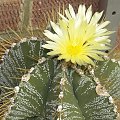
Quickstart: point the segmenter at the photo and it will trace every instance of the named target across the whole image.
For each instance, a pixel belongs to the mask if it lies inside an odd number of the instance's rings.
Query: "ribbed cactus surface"
[[[52,0],[41,1],[39,0],[20,0],[18,4],[14,1],[19,7],[16,11],[15,16],[17,13],[19,19],[15,26],[10,26],[12,34],[7,31],[0,36],[2,37],[5,36],[0,43],[0,120],[119,120],[119,110],[120,88],[120,63],[119,59],[114,59],[114,54],[111,60],[111,57],[102,56],[104,50],[107,50],[109,45],[109,40],[107,35],[111,34],[111,30],[110,32],[103,28],[108,24],[108,21],[102,24],[97,29],[98,22],[102,14],[103,13],[97,13],[92,17],[92,11],[90,7],[87,13],[84,5],[79,8],[82,15],[87,14],[87,20],[89,21],[84,21],[83,17],[75,15],[73,8],[75,8],[75,12],[76,11],[80,3],[85,3],[87,7],[92,3],[94,10],[97,10],[99,1],[72,0],[66,1],[67,0],[62,0],[59,2]],[[53,48],[53,53],[58,52],[59,54],[58,48],[55,52],[54,49],[56,44],[59,47],[66,45],[56,40],[62,40],[69,36],[69,41],[74,39],[70,39],[70,37],[77,38],[80,32],[81,36],[80,39],[83,43],[81,46],[81,50],[83,53],[82,48],[85,47],[91,48],[85,50],[89,53],[82,59],[77,63],[83,63],[88,60],[85,64],[80,65],[76,63],[74,65],[74,60],[67,61],[67,59],[58,60],[58,56],[47,56],[51,48]],[[76,22],[76,27],[80,25],[78,20],[76,20],[76,16],[82,20],[81,25],[82,29],[78,29],[78,33],[72,36],[75,28],[72,26]],[[73,57],[77,52],[74,46],[70,45],[71,46],[67,46],[72,52]],[[69,10],[63,12],[66,7],[68,7],[68,3],[74,6],[73,7],[69,5]],[[61,32],[61,29],[67,34],[62,38]],[[49,38],[43,37],[43,29],[47,29],[44,34]],[[61,19],[57,19],[59,18],[57,14],[58,10],[61,14]],[[50,48],[46,49],[45,50],[45,43],[49,43],[46,45]],[[56,24],[51,22],[51,25],[49,24],[51,20],[58,23]],[[90,46],[94,44],[95,50]],[[95,66],[91,64],[93,59]],[[66,14],[66,17],[62,16],[62,14]],[[2,21],[0,26],[4,26]],[[67,43],[73,43],[63,40]],[[103,59],[105,61],[96,61]],[[52,40],[48,42],[48,38]],[[75,43],[79,43],[76,39]],[[16,33],[14,30],[17,28]],[[4,2],[2,2],[3,6],[4,6]],[[58,28],[59,23],[61,25]],[[66,28],[72,28],[67,30]],[[88,50],[91,50],[90,54]],[[63,51],[62,47],[60,50]],[[90,20],[92,21],[90,25]],[[12,0],[9,4],[11,4]],[[2,31],[1,27],[0,31]],[[91,29],[93,30],[91,33]],[[82,32],[85,34],[81,34]],[[96,37],[98,34],[98,38]],[[85,40],[81,38],[85,38]]]
[[[110,100],[112,95],[118,97],[119,93],[115,91],[115,89],[110,88],[109,93],[103,90],[102,92],[97,88],[99,84],[96,83],[97,77],[102,84],[101,80],[108,79],[114,77],[114,79],[119,79],[119,75],[117,74],[119,71],[119,64],[117,61],[116,63],[110,60],[106,60],[105,62],[100,62],[100,67],[95,69],[95,75],[92,69],[88,70],[84,67],[72,66],[63,62],[63,61],[59,62],[54,58],[46,57],[46,50],[40,47],[44,42],[40,40],[23,39],[23,41],[18,43],[10,49],[8,53],[4,56],[3,61],[1,65],[0,80],[1,98],[0,96],[1,103],[0,107],[1,107],[0,115],[4,118],[11,120],[17,120],[21,119],[28,120],[32,119],[39,120],[56,120],[60,118],[64,120],[107,120],[115,120],[117,113],[114,112],[115,106]],[[116,82],[112,81],[114,83],[109,85],[111,87],[115,86],[117,81]],[[106,67],[109,63],[112,66]],[[115,92],[116,94],[112,94]]]

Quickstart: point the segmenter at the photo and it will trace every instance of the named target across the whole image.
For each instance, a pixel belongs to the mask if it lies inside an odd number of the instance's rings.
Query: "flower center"
[[[80,47],[81,46],[75,45],[77,46],[69,45],[67,47],[67,53],[72,56],[75,56],[79,54],[81,50]]]

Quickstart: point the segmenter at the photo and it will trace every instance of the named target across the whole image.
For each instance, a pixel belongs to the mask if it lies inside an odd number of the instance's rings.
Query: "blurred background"
[[[108,27],[108,29],[115,31],[118,31],[112,35],[111,36],[112,43],[113,47],[116,43],[116,39],[117,40],[119,41],[119,25],[119,20],[120,16],[119,11],[120,0],[78,0],[0,0],[0,35],[2,36],[6,35],[6,31],[10,33],[9,28],[16,31],[21,30],[27,29],[28,27],[32,26],[32,28],[36,30],[39,29],[43,30],[47,27],[49,19],[50,20],[56,20],[58,16],[57,12],[61,9],[61,10],[65,9],[68,5],[68,4],[72,4],[77,11],[79,4],[84,4],[87,6],[93,5],[93,11],[100,11],[104,10],[105,16],[103,16],[105,20],[107,20],[111,21],[111,23]]]

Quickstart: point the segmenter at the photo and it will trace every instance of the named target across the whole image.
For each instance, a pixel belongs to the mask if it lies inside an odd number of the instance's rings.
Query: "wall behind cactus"
[[[99,0],[59,0],[61,1],[57,0],[1,0],[0,3],[0,32],[3,32],[9,28],[7,27],[13,28],[11,29],[17,30],[19,28],[27,26],[30,24],[36,28],[40,27],[44,29],[46,26],[48,19],[49,18],[53,19],[52,18],[57,16],[56,13],[56,12],[60,11],[58,10],[59,6],[61,7],[65,6],[64,7],[68,6],[68,4],[72,4],[73,7],[77,9],[78,5],[81,3],[86,4],[88,6],[92,4],[93,6],[94,11],[100,10],[99,9]]]

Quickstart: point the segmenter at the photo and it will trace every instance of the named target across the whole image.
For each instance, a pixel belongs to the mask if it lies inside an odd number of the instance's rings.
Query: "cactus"
[[[56,56],[52,57],[47,55],[47,52],[49,55],[51,51],[46,49],[47,44],[44,43],[52,43],[49,41],[40,39],[40,38],[33,37],[31,38],[24,38],[20,40],[16,43],[12,43],[9,49],[5,50],[5,54],[1,57],[0,72],[0,119],[13,120],[116,120],[119,114],[115,102],[116,99],[119,99],[119,84],[120,74],[119,76],[120,68],[120,62],[114,59],[107,58],[103,61],[97,61],[96,59],[103,59],[95,54],[92,54],[94,59],[94,65],[91,60],[86,58],[89,62],[86,64],[84,64],[85,59],[82,61],[76,63],[72,60],[68,62],[65,60],[59,60]],[[52,29],[50,29],[53,34],[58,30],[53,22],[51,22]],[[44,34],[49,37],[48,34],[48,29]],[[101,50],[108,49],[108,47],[103,48],[103,45]],[[73,12],[71,6],[69,6],[69,9]],[[103,33],[108,35],[110,33]],[[102,54],[102,53],[103,52],[96,52]],[[69,13],[65,14],[69,16]],[[67,26],[61,26],[64,28]],[[53,46],[54,49],[54,44],[52,42]],[[75,53],[74,50],[71,52]],[[84,63],[81,65],[79,64]],[[106,44],[109,45],[109,43]]]
[[[84,68],[75,68],[63,63],[57,61],[56,58],[52,59],[45,56],[46,51],[40,46],[44,43],[39,40],[26,40],[28,41],[18,43],[13,47],[9,51],[4,57],[4,59],[1,65],[1,71],[0,76],[1,80],[0,84],[2,93],[1,93],[1,116],[3,115],[9,120],[23,119],[27,120],[32,119],[41,120],[48,119],[56,119],[61,117],[66,120],[81,120],[88,119],[92,120],[103,119],[107,119],[111,120],[115,119],[117,114],[114,112],[115,106],[114,104],[110,103],[109,98],[112,98],[108,95],[97,95],[96,90],[97,85],[95,81],[96,77],[86,71],[83,75]],[[95,70],[95,74],[99,79],[102,84],[100,77],[109,76],[105,75],[109,72],[114,71],[119,72],[119,64],[108,60],[97,64],[103,64],[103,67],[107,63],[111,64],[111,69],[109,68],[103,73],[102,65]],[[2,114],[2,113],[2,112],[6,106],[6,114]],[[62,105],[63,109],[61,111],[59,110]],[[99,74],[96,74],[102,72],[102,74],[102,76]],[[113,96],[116,94],[111,94],[109,95]],[[9,104],[5,103],[9,101]],[[119,79],[116,75],[115,75]]]

